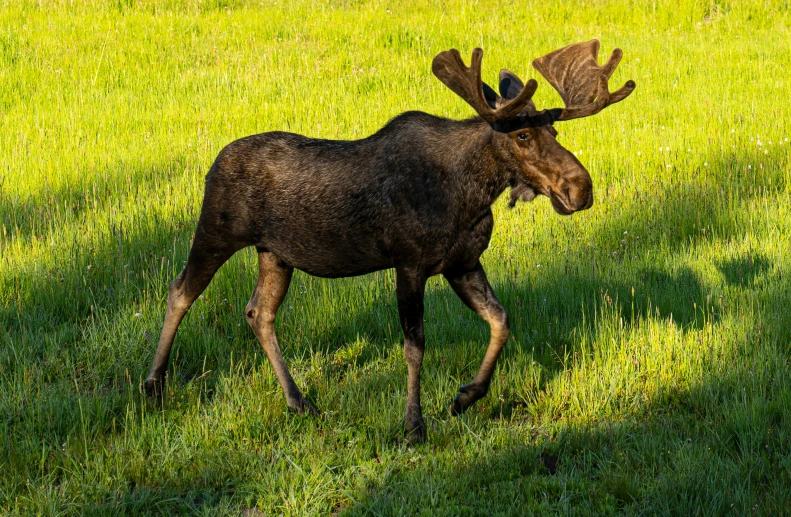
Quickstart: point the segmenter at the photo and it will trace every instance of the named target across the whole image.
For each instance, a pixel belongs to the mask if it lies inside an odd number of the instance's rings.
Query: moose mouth
[[[564,200],[554,193],[551,190],[549,196],[553,207],[556,212],[561,215],[570,215],[576,211],[569,207],[565,200]]]

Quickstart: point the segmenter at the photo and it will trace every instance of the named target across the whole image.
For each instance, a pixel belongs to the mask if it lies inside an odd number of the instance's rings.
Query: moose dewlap
[[[255,245],[259,259],[259,279],[244,313],[271,363],[290,409],[317,414],[293,381],[281,353],[273,321],[287,292],[294,268],[316,276],[337,278],[360,275],[388,268],[396,268],[396,293],[408,372],[405,424],[409,441],[424,441],[427,432],[420,405],[420,371],[424,353],[423,304],[426,279],[441,273],[463,302],[490,324],[491,338],[482,363],[473,381],[461,387],[451,405],[451,414],[458,415],[487,393],[498,356],[509,335],[508,315],[492,290],[479,259],[489,243],[493,226],[491,205],[505,189],[511,187],[512,203],[546,195],[558,213],[565,215],[592,207],[593,200],[592,179],[577,158],[558,143],[553,123],[592,115],[629,95],[636,88],[632,80],[612,94],[607,83],[623,54],[617,48],[603,67],[598,64],[599,41],[593,40],[562,48],[534,61],[533,65],[560,94],[566,107],[538,111],[531,99],[538,85],[534,79],[525,85],[513,72],[501,70],[498,94],[481,80],[482,49],[474,49],[470,67],[465,66],[457,50],[444,51],[433,59],[432,70],[439,80],[473,107],[479,116],[459,122],[419,112],[402,113],[369,138],[353,141],[320,140],[283,132],[262,133],[237,140],[221,150],[206,178],[203,205],[186,267],[169,286],[167,312],[146,387],[148,394],[161,393],[172,343],[181,320],[218,270],[237,250]]]

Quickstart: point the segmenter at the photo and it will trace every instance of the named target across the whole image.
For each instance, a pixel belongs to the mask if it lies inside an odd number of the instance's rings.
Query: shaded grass
[[[782,514],[791,511],[789,328],[789,127],[788,118],[789,16],[784,2],[752,2],[477,4],[184,2],[12,3],[0,12],[0,220],[0,509],[10,514],[235,514],[256,506],[265,514],[603,514]],[[513,331],[489,395],[460,420],[447,417],[447,406],[457,387],[471,378],[482,358],[487,328],[436,278],[428,285],[423,395],[430,437],[427,445],[408,450],[401,435],[406,373],[390,272],[334,282],[297,273],[276,325],[296,382],[323,412],[317,420],[292,416],[241,312],[255,283],[253,252],[242,251],[227,264],[187,316],[177,338],[167,399],[157,407],[140,390],[161,325],[167,284],[183,266],[200,205],[203,175],[221,146],[243,135],[280,128],[326,138],[359,138],[407,108],[463,118],[471,111],[430,76],[432,55],[449,47],[486,49],[486,78],[503,66],[530,77],[528,61],[554,48],[593,36],[627,53],[613,81],[634,78],[639,90],[628,100],[594,117],[559,127],[561,142],[576,153],[595,178],[595,208],[570,218],[557,217],[544,199],[510,211],[498,200],[493,242],[483,260],[498,295],[510,313]],[[536,96],[539,107],[559,102],[545,83]]]

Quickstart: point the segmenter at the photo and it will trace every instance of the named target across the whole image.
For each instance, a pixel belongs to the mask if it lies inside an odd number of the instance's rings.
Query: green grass
[[[256,506],[262,514],[493,515],[523,514],[776,515],[791,513],[791,107],[791,11],[787,1],[569,2],[378,2],[126,1],[112,2],[5,2],[0,12],[0,513],[18,515],[163,514],[237,515]],[[488,330],[438,278],[428,284],[423,396],[430,441],[413,449],[406,447],[402,427],[406,379],[391,271],[345,280],[321,280],[298,273],[276,323],[285,355],[298,384],[323,412],[318,419],[289,414],[276,380],[242,314],[255,282],[255,254],[242,251],[227,264],[187,316],[177,336],[166,400],[160,407],[140,392],[163,318],[168,283],[182,268],[199,212],[203,177],[220,149],[235,138],[275,129],[328,138],[358,138],[372,133],[390,118],[411,108],[461,119],[473,112],[430,74],[430,60],[441,49],[484,47],[484,78],[492,81],[501,66],[539,80],[538,106],[559,105],[558,95],[528,65],[550,50],[594,37],[602,40],[602,53],[621,46],[626,54],[612,81],[636,80],[637,90],[629,99],[591,118],[557,125],[563,145],[577,153],[595,180],[595,207],[567,219],[557,216],[545,198],[507,210],[505,196],[495,204],[496,229],[482,263],[511,318],[513,332],[489,394],[460,419],[446,416],[457,387],[471,379],[483,356]]]

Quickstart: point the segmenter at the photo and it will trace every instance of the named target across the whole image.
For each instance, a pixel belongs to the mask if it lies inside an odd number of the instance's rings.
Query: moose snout
[[[593,205],[593,188],[592,183],[589,177],[577,176],[574,181],[567,182],[562,188],[557,191],[552,190],[550,196],[553,207],[560,215],[569,215],[575,212],[588,209]]]

